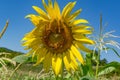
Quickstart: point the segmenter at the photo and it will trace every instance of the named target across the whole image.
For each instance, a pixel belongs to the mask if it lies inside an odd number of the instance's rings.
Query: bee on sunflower
[[[45,11],[40,8],[36,6],[32,6],[34,10],[38,13],[38,15],[30,14],[26,16],[26,17],[30,19],[30,21],[34,24],[35,28],[30,32],[26,34],[22,40],[23,40],[23,46],[25,46],[25,50],[29,50],[28,55],[32,55],[33,59],[36,55],[37,59],[37,61],[35,65],[37,65],[43,62],[43,66],[46,71],[48,71],[51,65],[55,74],[58,75],[61,71],[63,62],[67,70],[69,71],[73,70],[73,71],[77,70],[78,65],[78,61],[82,64],[84,64],[84,60],[79,50],[79,49],[85,51],[85,52],[89,52],[92,50],[90,50],[83,45],[86,44],[94,44],[94,41],[88,38],[86,35],[92,33],[92,31],[91,27],[87,25],[88,23],[88,21],[84,19],[76,19],[76,17],[80,14],[81,10],[81,9],[78,10],[73,13],[71,13],[71,12],[74,7],[76,3],[77,2],[70,2],[66,5],[62,11],[61,13],[60,10],[58,3],[57,4],[56,0],[52,3],[52,0],[48,0],[48,4],[46,4],[44,0],[42,0],[42,3],[45,9]]]

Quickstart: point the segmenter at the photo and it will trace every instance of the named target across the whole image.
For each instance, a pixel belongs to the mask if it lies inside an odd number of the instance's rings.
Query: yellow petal
[[[60,18],[61,17],[60,13],[60,9],[58,3],[55,1],[57,0],[55,0],[54,4],[54,8],[56,15],[57,18]]]
[[[42,3],[45,9],[46,11],[48,7],[46,3],[45,4],[45,0],[42,0]]]
[[[36,6],[32,6],[35,11],[39,14],[41,15],[41,17],[47,20],[49,20],[49,19],[47,15],[42,9]]]
[[[37,55],[37,62],[32,66],[37,66],[38,65],[44,60],[45,56]]]
[[[31,56],[34,51],[35,50],[31,50],[25,55],[27,56]]]
[[[49,18],[53,18],[52,19],[56,17],[54,16],[55,14],[52,4],[51,0],[48,1],[48,7],[46,4],[44,0],[42,0],[43,5],[49,16]]]
[[[30,42],[31,43],[37,39],[35,38],[30,38],[32,39],[25,37],[21,40],[25,40],[23,41],[27,40],[27,42],[25,42],[21,45],[27,46]]]
[[[65,66],[68,72],[69,70],[70,72],[71,67],[70,62],[71,62],[70,57],[70,53],[67,52],[63,54],[63,59]]]
[[[80,39],[78,38],[74,38],[75,40],[81,42],[79,43],[88,44],[95,44],[93,40],[91,40],[88,38],[84,38]]]
[[[43,25],[41,26],[40,25],[38,27],[36,27],[31,31],[31,34],[30,37],[33,35],[33,38],[36,38],[37,37],[37,39],[40,39],[41,37],[40,36],[42,36],[42,31],[44,27]],[[42,24],[42,23],[41,23]]]
[[[29,18],[33,24],[37,27],[41,25],[41,22],[43,24],[47,22],[45,19],[39,16],[33,15],[34,14],[30,14],[28,15],[24,18]]]
[[[42,47],[37,47],[39,46],[36,47],[33,49],[34,51],[32,55],[32,59],[34,59],[34,58],[37,54],[38,56],[40,52],[41,54],[43,49],[44,50],[46,50]],[[45,51],[45,52],[46,52],[47,51]]]
[[[52,1],[53,0],[48,0],[48,7],[52,9],[53,8]]]
[[[49,69],[51,65],[52,61],[52,53],[49,52],[46,54],[43,64],[44,62],[43,66],[46,72],[48,72]]]
[[[31,14],[29,15],[28,15],[24,18],[29,18],[34,25],[37,26],[39,24],[40,20],[44,20],[43,19],[35,15]]]
[[[87,30],[88,29],[93,31],[93,28],[89,26],[84,25],[80,25],[78,26],[74,26],[73,25],[72,30]]]
[[[58,75],[60,73],[62,66],[62,55],[58,53],[56,56],[55,54],[53,58],[52,56],[52,67],[56,75]]]
[[[71,60],[71,64],[70,62],[72,68],[74,71],[78,69],[78,63],[76,61],[75,57],[74,57],[72,52],[70,51],[69,50]]]
[[[64,8],[62,12],[62,14],[63,18],[67,18],[68,14],[69,15],[76,3],[77,2],[69,2]]]
[[[74,34],[73,33],[73,38],[76,39],[82,39],[86,38],[86,35],[82,34],[76,34],[78,33]]]
[[[79,48],[81,49],[79,50],[83,50],[83,51],[91,53],[93,51],[89,49],[82,44],[77,41],[75,41],[75,46]]]
[[[36,53],[35,49],[32,55],[32,60],[33,60],[36,54]]]
[[[75,19],[80,13],[82,10],[83,9],[80,9],[78,10],[72,14],[70,16],[68,19],[68,21]]]
[[[56,60],[56,54],[53,54],[52,59],[52,68],[55,73]]]
[[[82,29],[84,30],[75,30],[71,31],[74,33],[87,34],[92,34],[92,31],[90,30],[86,30]]]
[[[42,45],[42,41],[38,38],[39,39],[34,38],[30,38],[32,39],[29,39],[22,44],[24,46],[28,46],[26,47],[31,48],[35,47],[36,48],[40,46],[41,43]]]
[[[36,64],[33,65],[35,66],[41,63],[44,59],[47,52],[47,50],[45,48],[37,54],[37,60]]]
[[[84,64],[84,62],[83,58],[81,54],[76,48],[73,44],[71,47],[71,50],[74,56],[83,64]]]
[[[73,25],[84,24],[88,24],[88,21],[84,19],[77,19],[79,20],[75,20],[70,24]]]

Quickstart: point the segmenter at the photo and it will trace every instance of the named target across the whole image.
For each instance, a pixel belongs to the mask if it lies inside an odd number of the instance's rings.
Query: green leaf
[[[11,60],[18,62],[19,63],[24,63],[28,61],[29,57],[24,55],[20,55],[15,57]]]
[[[94,74],[93,75],[92,63],[92,55],[94,54],[90,53],[87,53],[86,56],[86,62],[88,73],[86,74],[90,74],[88,75],[93,76]]]
[[[113,50],[116,55],[120,58],[120,54],[113,48],[109,47],[105,48],[108,50],[110,49]],[[104,48],[103,50],[105,50]]]
[[[71,77],[71,74],[69,73],[67,73],[65,77],[67,79]]]
[[[104,75],[109,73],[115,70],[117,68],[113,67],[108,67],[98,73],[98,76]]]
[[[93,77],[88,76],[84,76],[83,78],[82,76],[80,80],[95,80],[95,78]]]
[[[118,62],[114,62],[116,61],[112,62],[106,65],[102,68],[99,70],[98,76],[105,75],[106,74],[110,74],[108,73],[115,71],[118,67],[119,69],[120,63]]]
[[[87,65],[81,65],[83,72],[83,76],[86,76],[88,74],[89,68]]]

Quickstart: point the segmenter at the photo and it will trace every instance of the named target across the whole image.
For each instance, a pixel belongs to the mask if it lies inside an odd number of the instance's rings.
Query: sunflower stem
[[[63,80],[64,68],[63,58],[63,54],[62,56],[62,69],[61,76],[61,80]]]

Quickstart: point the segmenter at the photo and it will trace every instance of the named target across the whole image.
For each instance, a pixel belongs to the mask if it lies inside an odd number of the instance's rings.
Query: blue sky
[[[6,32],[0,41],[0,47],[6,47],[13,50],[24,52],[26,52],[21,45],[21,39],[23,38],[24,34],[32,30],[34,27],[29,20],[24,18],[27,14],[34,13],[36,13],[32,8],[33,5],[39,6],[39,7],[43,8],[42,3],[41,5],[41,0],[0,0],[0,31],[1,31],[6,22],[7,19],[9,19],[9,24],[8,28]],[[76,0],[77,2],[75,7],[73,11],[76,10],[80,8],[82,8],[82,13],[77,17],[79,18],[83,18],[88,20],[91,26],[95,28],[95,32],[98,32],[99,26],[99,19],[101,12],[103,16],[103,24],[108,23],[106,30],[107,31],[115,30],[116,32],[113,34],[120,36],[120,5],[120,0]],[[112,61],[117,60],[115,61],[120,61],[120,57],[119,59],[112,51],[107,52],[109,53],[103,53],[102,55],[102,59],[103,57],[107,58],[108,61]],[[61,9],[70,1],[76,1],[74,0],[57,0],[58,4],[60,5]],[[115,39],[119,42],[120,42],[120,39]],[[120,53],[120,50],[117,51]]]

